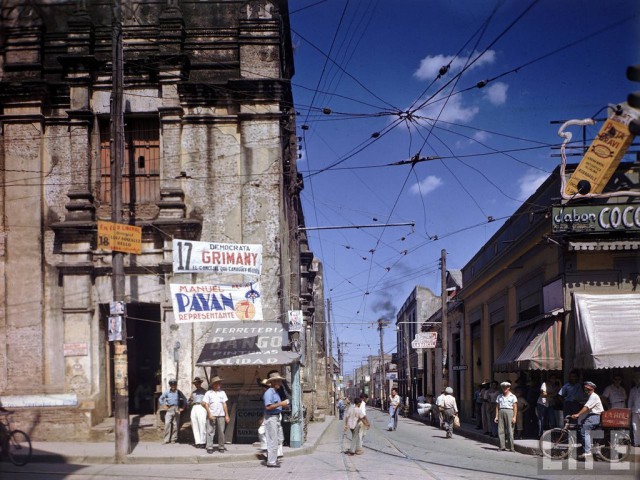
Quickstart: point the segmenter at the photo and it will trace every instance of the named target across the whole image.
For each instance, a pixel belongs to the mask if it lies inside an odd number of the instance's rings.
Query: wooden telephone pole
[[[442,249],[441,252],[441,310],[442,328],[441,333],[442,367],[442,388],[445,389],[448,385],[448,327],[447,318],[447,298],[446,275],[446,250]]]
[[[112,223],[122,223],[122,167],[124,159],[123,79],[123,44],[121,8],[120,0],[114,0],[113,6],[112,57],[112,79],[110,132],[111,204]],[[122,318],[122,339],[114,343],[114,352],[115,420],[115,455],[117,463],[124,463],[130,451],[128,396],[128,370],[126,316],[126,311]],[[124,253],[112,251],[112,277],[113,297],[115,302],[125,301]]]

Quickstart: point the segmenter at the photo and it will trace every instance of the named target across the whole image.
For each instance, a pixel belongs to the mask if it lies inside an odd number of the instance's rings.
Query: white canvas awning
[[[640,330],[640,294],[576,294],[574,295],[575,309],[575,349],[574,368],[590,369],[640,367],[640,345],[638,334]]]

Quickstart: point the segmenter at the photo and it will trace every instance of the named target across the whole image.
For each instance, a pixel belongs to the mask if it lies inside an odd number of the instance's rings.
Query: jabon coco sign
[[[554,207],[552,214],[552,230],[557,233],[570,232],[597,232],[620,231],[640,231],[640,204],[609,204],[607,205],[573,206]]]

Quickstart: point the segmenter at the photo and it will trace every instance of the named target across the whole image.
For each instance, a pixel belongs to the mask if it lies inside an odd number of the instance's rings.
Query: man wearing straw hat
[[[218,432],[218,448],[219,452],[226,452],[225,441],[225,429],[226,425],[230,420],[227,404],[228,398],[225,392],[221,389],[222,381],[221,377],[215,376],[210,381],[211,388],[206,393],[203,398],[202,405],[207,410],[207,425],[206,448],[207,453],[213,453],[213,442],[216,431]]]
[[[279,373],[275,372],[270,374],[266,381],[270,388],[266,390],[263,396],[264,406],[264,424],[266,432],[267,454],[267,467],[274,468],[278,468],[281,466],[277,463],[278,451],[278,446],[281,441],[279,437],[283,437],[282,430],[280,427],[280,416],[283,407],[286,407],[289,403],[288,399],[282,400],[277,391],[282,385],[284,379]]]

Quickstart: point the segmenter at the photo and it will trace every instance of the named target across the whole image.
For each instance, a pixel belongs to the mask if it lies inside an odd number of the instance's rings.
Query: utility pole
[[[332,340],[331,317],[331,300],[330,297],[327,301],[327,317],[328,339],[328,347],[329,351],[328,364],[329,381],[330,389],[330,406],[329,410],[332,415],[335,415],[335,392],[333,378],[333,351]]]
[[[112,50],[112,78],[110,131],[111,193],[111,215],[113,223],[122,223],[122,167],[124,159],[123,85],[123,43],[121,9],[120,0],[113,1]],[[126,318],[126,313],[122,320],[122,339],[114,344],[115,427],[115,457],[117,463],[124,463],[130,451],[129,416],[128,407],[128,368]],[[124,253],[112,251],[112,284],[114,301],[125,301]]]
[[[411,383],[412,385],[411,376],[410,351],[409,323],[408,322],[404,324],[404,331],[405,349],[406,353],[405,355],[406,371],[405,394],[406,392],[405,404],[410,407],[411,389]]]
[[[386,390],[386,376],[384,358],[383,335],[383,329],[387,322],[385,319],[381,318],[378,321],[378,328],[380,339],[380,392],[381,408],[383,412],[385,410]]]
[[[448,334],[447,311],[447,299],[446,276],[446,250],[442,248],[441,253],[441,310],[442,328],[441,332],[442,368],[442,389],[446,388],[448,385]]]
[[[340,370],[339,377],[340,379],[340,377],[344,378],[343,375],[343,350],[342,345],[338,337],[337,339],[338,357],[338,365]],[[344,396],[341,385],[342,385],[342,383],[338,378],[338,384],[340,387],[340,397]]]

